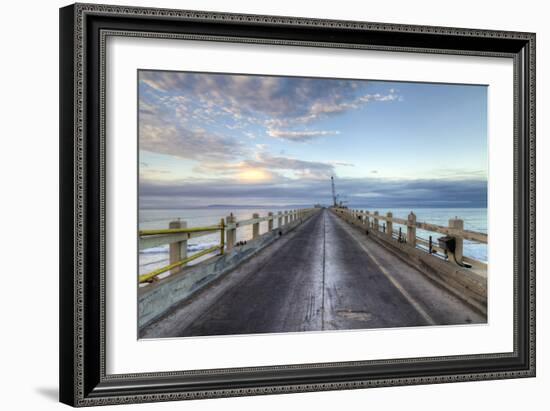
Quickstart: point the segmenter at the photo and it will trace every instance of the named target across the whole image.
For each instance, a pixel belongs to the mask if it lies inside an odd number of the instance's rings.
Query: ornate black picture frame
[[[83,4],[76,4],[60,9],[60,234],[60,401],[75,406],[84,406],[267,394],[527,377],[535,377],[535,34],[531,33],[297,18]],[[129,36],[176,39],[181,38],[232,42],[375,50],[511,58],[514,67],[514,352],[460,356],[363,361],[360,357],[354,362],[286,365],[208,370],[174,370],[169,372],[108,375],[105,370],[105,232],[106,228],[105,201],[105,52],[105,39],[109,36]]]

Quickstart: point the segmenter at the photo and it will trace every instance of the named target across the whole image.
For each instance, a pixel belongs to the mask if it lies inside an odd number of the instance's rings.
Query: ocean
[[[275,208],[240,208],[207,207],[203,208],[184,209],[178,210],[173,209],[167,210],[144,209],[139,211],[139,229],[161,229],[168,228],[169,221],[174,221],[178,218],[187,222],[188,227],[205,226],[219,224],[221,218],[224,218],[233,213],[237,220],[251,219],[254,212],[264,217],[270,210],[274,213],[292,209],[287,207]],[[439,225],[447,226],[449,219],[456,217],[463,219],[465,229],[479,232],[487,233],[487,208],[412,208],[419,222],[426,222]],[[140,251],[139,256],[139,274],[144,274],[167,265],[169,260],[168,251],[168,245]],[[213,234],[189,240],[188,245],[188,256],[219,243],[219,231]],[[487,263],[487,245],[464,241],[464,255]],[[385,215],[387,211],[392,211],[394,217],[406,219],[411,210],[410,208],[399,208],[383,209],[377,209],[381,215]],[[247,225],[237,230],[237,241],[249,240],[252,235],[252,225]],[[432,233],[417,229],[417,236],[427,240],[432,234],[434,242],[442,234]],[[267,231],[267,222],[261,222],[260,227],[260,233]],[[394,225],[395,230],[399,225]]]

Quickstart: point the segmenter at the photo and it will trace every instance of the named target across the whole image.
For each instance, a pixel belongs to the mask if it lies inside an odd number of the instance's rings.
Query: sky
[[[487,207],[487,87],[482,85],[464,85],[358,80],[139,70],[138,75],[139,107],[139,186],[140,208],[171,209],[220,205],[251,206],[302,206],[332,203],[330,177],[334,176],[338,198],[351,207]]]

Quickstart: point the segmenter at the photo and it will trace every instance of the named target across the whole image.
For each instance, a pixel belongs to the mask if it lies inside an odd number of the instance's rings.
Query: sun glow
[[[272,177],[270,173],[265,170],[258,168],[246,168],[237,174],[237,178],[242,182],[251,183],[269,181]]]

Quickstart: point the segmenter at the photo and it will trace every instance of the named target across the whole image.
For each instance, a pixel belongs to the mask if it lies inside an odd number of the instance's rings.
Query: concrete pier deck
[[[162,318],[140,332],[142,338],[175,337],[356,329],[477,323],[485,323],[487,318],[432,282],[423,274],[396,257],[379,244],[324,208],[303,224],[234,270],[213,283]]]

